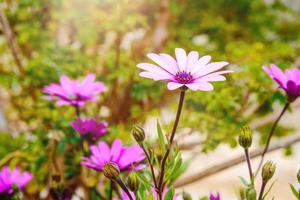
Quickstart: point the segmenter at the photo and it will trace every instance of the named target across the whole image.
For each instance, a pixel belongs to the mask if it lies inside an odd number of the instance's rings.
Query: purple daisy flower
[[[122,145],[122,140],[117,139],[112,143],[111,148],[106,142],[102,141],[99,142],[98,145],[92,145],[90,148],[91,153],[90,157],[83,157],[81,164],[87,167],[97,170],[102,171],[103,167],[108,163],[113,163],[118,166],[121,171],[128,170],[133,170],[133,165],[135,170],[138,170],[144,167],[144,165],[138,163],[144,160],[145,156],[143,151],[139,145],[134,145],[127,147]]]
[[[9,169],[9,167],[5,166],[1,169],[0,174],[0,194],[12,194],[13,192],[13,187],[16,186],[21,190],[24,189],[24,188],[32,178],[33,177],[30,173],[26,171],[22,173],[21,172],[19,168],[16,168],[12,170]]]
[[[283,72],[280,68],[273,64],[271,64],[269,68],[265,66],[263,68],[266,73],[273,79],[278,83],[279,87],[283,89],[287,94],[289,96],[290,100],[294,100],[298,97],[300,96],[300,69],[295,68],[293,69],[288,69]]]
[[[85,119],[77,118],[77,119],[73,121],[70,123],[74,130],[75,130],[82,135],[82,136],[91,138],[94,140],[95,140],[107,133],[107,123],[103,121],[102,122],[98,122],[97,120],[93,118],[89,119]]]
[[[215,195],[211,193],[210,192],[209,200],[220,200],[220,194],[218,193]]]
[[[161,80],[168,82],[167,86],[169,90],[173,90],[185,86],[192,90],[196,90],[209,91],[213,90],[213,85],[209,82],[219,81],[223,81],[227,79],[222,75],[224,74],[234,72],[229,70],[217,71],[229,64],[226,62],[215,62],[209,63],[211,56],[207,55],[199,58],[198,52],[192,51],[187,55],[184,49],[180,48],[176,48],[175,51],[176,59],[167,54],[159,54],[151,53],[147,55],[150,59],[154,61],[157,65],[152,64],[148,63],[141,63],[136,66],[144,71],[140,73],[140,76],[152,79],[156,81]]]
[[[69,104],[75,106],[83,106],[86,102],[93,101],[98,101],[98,94],[108,90],[102,82],[94,82],[96,78],[96,74],[88,74],[82,81],[69,79],[67,76],[63,75],[60,78],[60,84],[53,83],[44,87],[43,92],[50,96],[46,96],[46,99],[51,100],[56,100],[56,104],[59,106]]]

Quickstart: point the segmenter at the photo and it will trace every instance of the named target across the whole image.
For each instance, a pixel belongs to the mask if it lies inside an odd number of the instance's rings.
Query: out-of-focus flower
[[[81,164],[87,167],[97,170],[102,171],[104,166],[108,163],[112,163],[116,164],[121,171],[127,170],[131,170],[133,169],[138,170],[144,167],[144,164],[139,164],[145,157],[143,150],[137,144],[127,147],[123,146],[121,140],[116,139],[111,146],[111,149],[106,142],[102,141],[97,144],[99,145],[92,145],[90,148],[91,153],[90,157],[83,157]]]
[[[77,119],[73,121],[70,123],[74,130],[75,130],[82,135],[82,136],[91,138],[95,140],[107,133],[107,123],[103,121],[102,122],[98,122],[97,120],[93,118],[89,119],[85,119],[77,118]]]
[[[222,199],[220,198],[220,194],[218,193],[215,195],[211,193],[210,192],[209,200],[218,200]]]
[[[5,166],[1,169],[0,174],[0,194],[11,194],[14,192],[14,188],[12,187],[16,186],[19,190],[25,189],[24,188],[32,178],[32,175],[28,172],[26,171],[22,173],[19,168],[16,168],[12,170],[9,169],[9,167]]]
[[[78,80],[72,80],[63,74],[60,78],[60,84],[53,83],[44,87],[43,92],[47,94],[46,99],[51,100],[56,100],[56,104],[59,106],[69,104],[75,106],[83,106],[86,102],[93,101],[98,101],[98,94],[108,90],[102,82],[94,82],[96,78],[95,74],[88,74],[82,81]]]
[[[157,65],[152,64],[148,63],[141,63],[136,66],[144,71],[140,73],[140,76],[148,78],[155,80],[162,80],[168,82],[168,89],[173,90],[185,86],[192,90],[196,90],[209,91],[213,90],[213,85],[209,82],[219,81],[223,81],[227,79],[222,75],[233,71],[228,70],[218,71],[229,63],[227,62],[215,62],[209,63],[211,56],[207,55],[200,58],[198,52],[192,51],[187,55],[184,49],[180,48],[176,48],[175,51],[176,59],[167,54],[157,54],[151,53],[147,56],[154,61]]]
[[[292,101],[296,99],[296,98],[300,96],[300,69],[295,68],[293,69],[288,69],[283,72],[280,68],[273,64],[271,64],[269,68],[265,66],[263,68],[266,73],[273,79],[278,83],[279,87],[283,89],[287,94],[289,98],[290,101]]]

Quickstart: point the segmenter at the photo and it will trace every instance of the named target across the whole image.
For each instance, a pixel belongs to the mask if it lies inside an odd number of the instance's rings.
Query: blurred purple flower
[[[5,166],[1,169],[0,174],[0,194],[12,194],[13,192],[13,187],[16,186],[21,190],[24,189],[24,188],[32,178],[32,175],[28,172],[26,171],[22,173],[21,172],[19,168],[16,168],[12,170],[9,169],[9,167]]]
[[[210,192],[209,200],[220,200],[220,194],[218,193],[217,192],[216,196],[211,193]]]
[[[93,118],[89,119],[85,119],[77,118],[77,119],[73,121],[70,123],[74,130],[75,130],[83,136],[86,137],[88,137],[95,140],[107,133],[107,123],[103,121],[102,122],[98,122],[97,120]]]
[[[96,78],[95,74],[88,74],[82,81],[69,79],[67,76],[63,75],[60,78],[60,84],[53,83],[44,87],[43,92],[50,96],[46,96],[46,99],[51,100],[56,100],[56,104],[59,106],[69,104],[75,106],[83,106],[86,102],[93,101],[98,101],[98,94],[108,90],[102,82],[94,82]]]
[[[290,100],[294,100],[298,97],[300,96],[300,69],[295,68],[293,69],[288,69],[283,72],[280,68],[273,64],[271,64],[269,68],[265,66],[263,68],[266,73],[273,79],[278,83],[279,87],[283,89],[287,94],[289,96]]]
[[[207,55],[200,58],[198,52],[192,51],[187,55],[184,49],[180,48],[175,49],[176,60],[169,55],[164,53],[160,54],[151,53],[147,55],[150,59],[154,61],[157,65],[152,64],[148,63],[141,63],[136,66],[144,71],[140,73],[140,76],[152,79],[156,81],[161,80],[168,82],[168,89],[173,90],[185,86],[192,90],[196,90],[209,91],[213,90],[213,85],[209,82],[219,81],[223,81],[227,79],[222,75],[224,74],[233,72],[229,70],[217,71],[229,64],[226,62],[215,62],[209,63],[211,56]]]
[[[138,170],[144,167],[144,165],[138,163],[144,159],[145,157],[143,150],[141,149],[139,145],[134,145],[127,147],[122,145],[122,140],[116,139],[112,144],[110,149],[106,142],[102,141],[97,144],[99,145],[92,145],[90,148],[91,153],[90,157],[83,157],[81,164],[87,167],[97,170],[101,171],[105,165],[105,164],[109,163],[113,163],[117,165],[121,171],[128,170]]]

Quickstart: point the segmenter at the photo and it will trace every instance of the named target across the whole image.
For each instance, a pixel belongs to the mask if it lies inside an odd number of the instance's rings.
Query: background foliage
[[[228,60],[231,64],[230,68],[236,71],[226,82],[215,84],[215,92],[207,93],[202,92],[188,93],[180,128],[190,128],[193,133],[202,134],[203,139],[201,149],[206,152],[214,150],[221,142],[236,147],[235,137],[239,128],[271,113],[273,104],[283,102],[284,97],[280,92],[274,93],[274,86],[261,69],[263,64],[276,63],[282,67],[299,66],[300,27],[300,13],[281,1],[245,0],[117,0],[6,0],[1,3],[2,23],[5,16],[10,27],[2,26],[0,38],[0,102],[8,125],[1,131],[10,135],[2,134],[0,144],[1,165],[9,162],[13,164],[26,160],[22,164],[39,174],[27,193],[36,194],[38,190],[42,190],[47,182],[48,165],[53,151],[63,155],[70,151],[70,144],[78,144],[79,136],[69,127],[69,121],[74,118],[74,110],[69,107],[56,108],[53,103],[43,100],[42,87],[57,80],[62,73],[75,78],[81,77],[91,72],[97,73],[97,79],[105,82],[109,89],[98,104],[89,104],[83,112],[87,116],[100,116],[109,122],[110,128],[109,139],[120,137],[129,142],[129,129],[134,122],[143,123],[148,116],[160,114],[160,109],[172,104],[176,105],[175,93],[167,90],[165,84],[156,83],[138,77],[138,69],[134,66],[145,59],[148,52],[166,52],[172,54],[175,47],[182,47],[186,49],[199,51],[201,55],[209,54],[213,56],[213,60]],[[263,135],[262,140],[268,123],[256,129]],[[77,161],[64,160],[69,167],[80,160],[80,154]],[[286,128],[277,133],[281,136],[287,134]],[[69,168],[67,177],[77,173]],[[166,130],[170,129],[169,124],[163,124]]]

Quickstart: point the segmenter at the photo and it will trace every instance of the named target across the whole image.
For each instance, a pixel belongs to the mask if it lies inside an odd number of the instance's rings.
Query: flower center
[[[183,84],[187,84],[192,82],[193,78],[190,72],[188,73],[184,71],[180,72],[177,72],[175,76],[175,78],[179,83]]]

